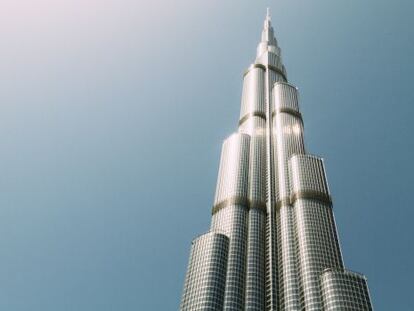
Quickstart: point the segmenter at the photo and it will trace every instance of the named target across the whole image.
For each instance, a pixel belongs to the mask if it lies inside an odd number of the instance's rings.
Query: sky
[[[270,6],[274,26],[290,82],[299,88],[308,152],[324,156],[346,268],[366,274],[375,310],[414,310],[411,294],[414,276],[413,209],[414,176],[413,107],[414,4],[413,0],[339,0],[217,1],[161,0],[2,0],[0,7],[0,311],[49,311],[178,310],[192,238],[208,230],[222,140],[236,130],[239,113],[243,71],[253,62],[266,10]]]

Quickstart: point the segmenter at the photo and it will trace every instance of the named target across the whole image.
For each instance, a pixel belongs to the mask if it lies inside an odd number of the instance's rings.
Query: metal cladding
[[[299,98],[297,88],[287,83],[281,82],[276,82],[273,87],[273,98],[275,110],[277,112],[283,112],[290,113],[296,116],[300,117],[299,106]]]
[[[248,196],[250,208],[266,209],[266,184],[265,173],[266,175],[265,166],[266,162],[265,153],[265,140],[264,135],[259,134],[252,136],[250,143],[250,150],[249,173],[248,192]]]
[[[253,67],[244,77],[243,90],[242,97],[240,119],[239,124],[241,124],[249,118],[256,116],[261,118],[266,119],[265,108],[265,95],[264,91],[265,75],[263,68],[257,67]]]
[[[334,218],[330,207],[321,202],[307,199],[301,199],[296,201],[294,206],[297,235],[297,249],[301,286],[301,305],[305,306],[306,310],[322,310],[322,299],[320,295],[320,281],[319,276],[326,267],[339,268],[343,268],[342,258],[339,246]]]
[[[209,232],[193,240],[188,268],[184,288],[182,300],[180,309],[184,311],[204,310],[207,311],[218,311],[223,310],[224,294],[224,290],[226,279],[227,259],[229,239],[226,235],[213,232]]]
[[[279,305],[282,310],[300,310],[300,291],[299,274],[297,262],[296,236],[294,218],[294,211],[293,207],[290,203],[290,188],[288,162],[291,157],[296,154],[305,154],[303,135],[303,126],[299,111],[297,89],[289,84],[279,82],[274,84],[273,91],[273,134],[275,139],[273,147],[274,153],[274,165],[277,169],[275,193],[276,199],[277,253],[278,251]]]
[[[322,159],[311,155],[294,155],[289,162],[291,191],[291,201],[294,206],[297,241],[297,250],[299,262],[299,268],[301,279],[301,304],[305,306],[306,310],[322,310],[322,298],[320,294],[320,275],[327,267],[334,268],[342,268],[343,264],[337,235],[336,227],[332,211],[329,191]]]
[[[248,205],[249,207],[248,192],[249,159],[250,149],[250,136],[242,133],[235,133],[225,140],[223,145],[216,194],[214,203],[211,230],[223,232],[230,238],[228,258],[227,275],[225,289],[224,306],[224,310],[242,310],[244,307],[244,298],[245,278],[248,225]]]
[[[290,176],[291,202],[294,202],[298,199],[305,198],[319,200],[329,204],[331,201],[323,163],[323,159],[314,156],[308,155],[296,155],[292,156],[289,162]]]
[[[299,97],[297,88],[287,82],[287,76],[268,13],[254,63],[245,70],[238,131],[226,139],[223,143],[216,190],[212,212],[211,232],[193,241],[181,310],[265,311],[372,310],[368,289],[365,277],[345,270],[341,252],[323,159],[306,153],[304,141],[304,126],[299,107]]]
[[[297,89],[289,84],[280,82],[274,84],[273,93],[273,130],[275,138],[274,148],[275,152],[275,165],[278,169],[276,196],[277,200],[286,200],[290,195],[288,164],[289,159],[294,155],[299,154],[305,154],[303,131],[303,122],[299,110]]]
[[[328,269],[321,274],[321,286],[323,301],[323,310],[330,311],[337,311],[341,310],[350,311],[358,311],[373,310],[368,289],[366,279],[363,275],[350,271],[339,269]]]
[[[265,234],[266,214],[263,210],[255,209],[250,209],[248,223],[248,240],[247,257],[246,276],[245,299],[245,310],[254,311],[262,311],[265,304],[265,284],[263,281],[265,278]]]
[[[223,144],[217,184],[213,212],[214,213],[227,205],[235,204],[248,205],[248,183],[249,161],[250,136],[242,133],[235,133],[225,140]]]
[[[222,232],[228,236],[230,240],[228,254],[227,275],[225,285],[224,306],[223,310],[243,310],[244,306],[244,296],[246,273],[246,259],[248,228],[248,211],[247,207],[241,204],[233,204],[222,208],[213,215],[212,219],[211,230]]]

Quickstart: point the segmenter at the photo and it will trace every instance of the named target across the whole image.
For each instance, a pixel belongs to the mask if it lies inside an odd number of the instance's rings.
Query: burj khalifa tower
[[[244,73],[240,116],[237,131],[223,142],[216,191],[213,205],[211,226],[209,231],[193,240],[180,309],[184,311],[238,311],[355,310],[373,310],[366,279],[363,275],[347,270],[344,266],[333,212],[332,201],[322,158],[308,153],[305,149],[303,119],[299,109],[297,88],[288,82],[286,70],[281,60],[281,51],[275,38],[269,11],[265,19],[256,58]]]

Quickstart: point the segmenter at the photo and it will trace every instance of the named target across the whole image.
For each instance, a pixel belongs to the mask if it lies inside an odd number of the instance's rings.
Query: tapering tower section
[[[255,60],[244,73],[240,117],[237,131],[224,141],[221,156],[210,231],[194,240],[184,288],[181,310],[225,311],[372,310],[366,279],[362,275],[348,271],[344,267],[332,207],[332,202],[327,182],[323,160],[305,152],[303,119],[299,109],[298,90],[288,82],[268,10]]]

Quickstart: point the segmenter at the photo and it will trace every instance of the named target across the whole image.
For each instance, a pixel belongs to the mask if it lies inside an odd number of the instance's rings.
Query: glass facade
[[[353,272],[341,269],[326,269],[321,276],[321,280],[323,303],[323,310],[330,311],[353,311],[372,310],[372,307],[368,289],[366,279],[363,275]]]
[[[244,72],[240,117],[237,131],[225,140],[223,144],[213,207],[210,231],[193,242],[182,302],[181,310],[269,311],[320,310],[372,310],[366,279],[361,275],[345,270],[338,237],[324,164],[321,158],[306,153],[304,139],[304,126],[299,107],[299,97],[297,88],[287,82],[287,74],[281,58],[281,53],[268,15],[265,20],[255,62]]]
[[[265,278],[265,228],[266,214],[264,210],[255,208],[249,210],[248,229],[248,239],[247,258],[246,277],[245,300],[245,311],[262,311],[265,303],[265,285],[263,281]]]
[[[212,232],[203,235],[195,239],[192,243],[190,258],[185,282],[183,295],[180,309],[184,311],[216,311],[223,310],[224,294],[224,289],[226,281],[227,260],[228,254],[229,239],[226,235]]]

